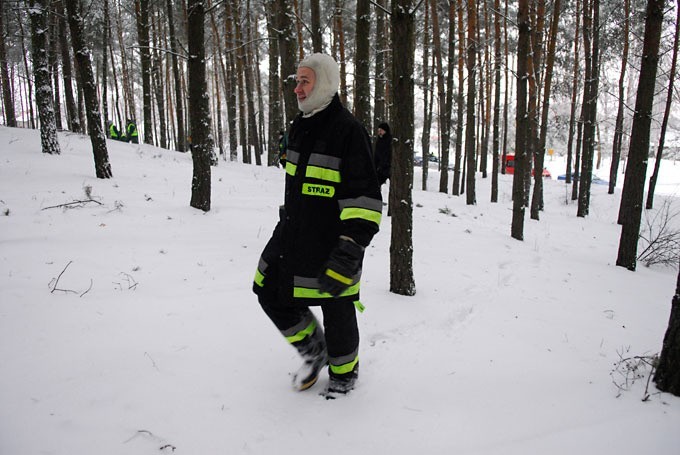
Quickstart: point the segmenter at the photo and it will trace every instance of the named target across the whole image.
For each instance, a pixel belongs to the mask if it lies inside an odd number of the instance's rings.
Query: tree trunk
[[[293,22],[294,16],[292,10],[292,3],[285,0],[276,0],[278,5],[279,18],[278,31],[278,41],[281,59],[281,74],[285,104],[286,124],[288,127],[299,111],[296,96],[294,90],[296,82],[295,78],[297,66],[297,42],[295,38],[295,31]]]
[[[267,7],[267,25],[269,41],[269,117],[268,147],[269,151],[268,156],[268,166],[279,166],[279,144],[278,135],[279,131],[284,131],[283,125],[281,91],[281,81],[279,75],[279,54],[278,41],[275,37],[276,35],[275,26],[276,14],[275,10],[276,4],[276,0],[269,0]],[[318,14],[318,0],[317,1],[317,12]]]
[[[623,127],[625,100],[625,90],[624,85],[629,51],[630,15],[630,0],[624,0],[624,8],[623,51],[618,87],[618,95],[619,99],[612,150],[612,159],[610,169],[608,193],[614,194],[618,176],[618,172],[621,154],[621,150],[623,141]]]
[[[658,56],[665,0],[648,0],[646,14],[643,50],[629,150],[629,156],[625,174],[621,205],[622,229],[616,266],[625,267],[633,272],[636,267],[638,237],[639,238],[647,160],[650,138],[650,128],[658,62]]]
[[[205,57],[205,32],[204,21],[205,13],[203,0],[188,0],[187,8],[188,16],[188,37],[189,56],[188,60],[189,94],[189,101],[188,105],[193,164],[192,192],[190,206],[208,212],[211,207],[211,156],[213,152],[213,145],[211,137],[211,121],[209,99],[207,88]]]
[[[465,147],[467,164],[466,191],[466,201],[467,205],[472,205],[476,204],[475,178],[476,162],[475,149],[476,145],[475,132],[475,111],[476,89],[476,54],[477,50],[476,35],[477,24],[476,3],[474,0],[467,0],[468,24],[467,68],[468,79],[467,86],[467,102],[466,115],[467,121],[466,128]]]
[[[167,0],[167,11],[169,35],[171,51],[172,69],[174,81],[175,99],[175,107],[177,127],[177,133],[176,148],[178,152],[186,152],[186,138],[184,122],[184,112],[183,107],[184,95],[181,84],[178,56],[179,49],[175,31],[173,8],[172,0]]]
[[[367,129],[371,129],[370,81],[369,74],[369,42],[370,34],[366,32],[370,29],[370,5],[369,0],[357,0],[356,13],[355,58],[355,73],[354,82],[355,86],[354,95],[354,114],[357,118]]]
[[[680,396],[680,271],[676,283],[675,295],[672,300],[671,312],[667,329],[663,341],[662,350],[659,357],[656,371],[654,376],[654,380],[659,390],[670,393],[676,396]]]
[[[137,26],[142,81],[143,103],[144,128],[143,141],[146,144],[153,144],[152,104],[151,95],[151,60],[149,30],[149,0],[136,0],[135,5],[136,10]]]
[[[234,48],[236,47],[233,26],[233,14],[230,1],[224,1],[225,9],[225,48],[229,50],[226,54],[226,64],[228,77],[225,77],[225,89],[227,104],[227,112],[229,128],[229,139],[230,161],[236,161],[238,157],[237,148],[238,148],[237,107],[238,94],[236,89],[237,83],[236,60]]]
[[[457,195],[461,194],[461,168],[463,156],[463,127],[465,115],[464,106],[465,106],[464,91],[464,75],[465,53],[465,26],[463,22],[463,11],[464,5],[463,0],[457,0],[458,34],[458,81],[457,104],[456,145],[454,164],[452,190],[452,195]]]
[[[425,5],[423,33],[423,39],[422,43],[423,49],[423,69],[422,73],[423,93],[423,124],[421,141],[422,155],[422,161],[421,165],[422,169],[422,190],[427,192],[427,186],[429,165],[429,156],[432,116],[433,93],[429,75],[430,26],[429,14],[430,8],[430,2],[425,1]]]
[[[566,174],[565,184],[570,184],[572,176],[572,155],[575,123],[576,123],[577,96],[579,88],[579,71],[580,65],[579,52],[580,30],[580,20],[581,16],[578,12],[580,8],[580,0],[576,0],[576,19],[574,45],[574,63],[572,81],[572,89],[570,115],[568,135],[567,153]]]
[[[673,49],[673,54],[669,79],[669,84],[666,104],[659,137],[659,141],[654,168],[649,184],[646,205],[645,209],[652,209],[656,183],[658,178],[659,170],[663,155],[665,136],[668,124],[674,89],[674,81],[676,72],[678,49],[678,44],[680,32],[680,6],[676,10],[676,25]]]
[[[23,59],[25,75],[31,74],[30,73],[28,62],[28,53],[25,47],[25,37],[28,36],[23,27],[23,19],[18,8],[15,10],[17,23],[19,27],[21,48],[21,52]],[[30,126],[31,130],[36,128],[34,111],[33,106],[33,86],[31,78],[26,78],[25,82],[26,84],[28,94],[27,98]]]
[[[375,130],[380,123],[388,121],[386,103],[386,84],[389,79],[386,74],[388,66],[386,56],[389,51],[387,41],[388,43],[387,23],[385,19],[385,9],[386,0],[376,0],[376,20],[375,41],[376,45],[375,58],[374,106],[373,122],[373,130]]]
[[[439,192],[448,193],[448,159],[450,139],[449,127],[450,123],[446,107],[446,99],[445,74],[443,69],[441,35],[439,24],[439,20],[438,9],[436,0],[430,0],[434,43],[433,53],[436,61],[439,115],[439,131],[441,148],[440,171],[440,177]]]
[[[160,136],[160,147],[165,149],[168,148],[166,110],[164,89],[166,85],[165,81],[163,80],[162,61],[161,55],[157,49],[162,49],[158,28],[154,19],[152,25],[154,48],[152,52],[152,84],[154,91],[156,103],[158,119],[158,132]]]
[[[42,152],[48,154],[60,154],[60,150],[53,107],[53,96],[47,51],[48,51],[48,38],[47,34],[50,0],[30,0],[28,10],[31,22],[31,31],[33,71],[36,87],[36,101],[40,122]]]
[[[90,51],[87,47],[84,34],[84,23],[81,13],[80,0],[65,0],[74,53],[79,69],[80,84],[85,98],[88,128],[88,132],[92,143],[96,174],[97,178],[112,178],[112,170],[109,160],[105,137],[102,130],[101,117],[95,80],[90,57]]]
[[[392,111],[392,130],[393,134],[392,173],[390,181],[390,205],[392,213],[392,226],[390,252],[390,291],[397,294],[410,296],[415,295],[416,290],[413,272],[413,244],[412,240],[413,218],[412,192],[413,180],[414,100],[414,33],[413,0],[393,0],[391,17],[392,31],[393,54],[399,58],[392,58],[392,83],[395,99],[400,100],[399,108]]]
[[[311,29],[313,52],[316,53],[321,53],[323,50],[323,44],[321,23],[320,14],[320,4],[319,0],[310,0],[311,20]]]
[[[539,211],[543,210],[544,206],[543,195],[543,178],[542,173],[544,166],[548,119],[553,71],[554,64],[558,25],[561,11],[561,0],[555,0],[553,6],[553,15],[550,27],[550,31],[546,61],[543,95],[543,103],[541,109],[541,121],[538,146],[535,155],[534,190],[533,190],[531,210],[531,219],[539,220]]]
[[[529,138],[529,123],[527,112],[528,61],[530,33],[528,0],[519,0],[517,21],[519,32],[517,55],[517,101],[514,175],[513,176],[513,213],[511,229],[511,236],[518,240],[523,240],[524,214],[525,210],[524,199],[524,187],[523,176],[526,164],[526,151]]]
[[[337,50],[336,60],[339,64],[340,70],[340,87],[339,94],[341,101],[344,105],[348,105],[348,92],[346,78],[347,73],[346,68],[345,43],[345,38],[343,20],[343,12],[344,0],[335,0],[334,19],[334,33]]]
[[[61,55],[62,71],[68,128],[73,132],[78,133],[83,132],[83,126],[80,121],[73,91],[73,79],[71,61],[72,61],[69,49],[69,44],[67,38],[68,34],[65,16],[66,14],[65,5],[61,2],[57,5],[58,17],[58,24]]]
[[[13,99],[7,59],[5,46],[8,41],[8,39],[4,24],[5,20],[5,0],[0,0],[0,71],[2,82],[4,110],[6,126],[11,127],[16,127],[17,125]]]
[[[494,0],[494,89],[493,127],[492,150],[493,155],[492,168],[491,200],[492,204],[498,201],[498,182],[499,160],[500,138],[499,126],[500,120],[501,69],[502,63],[500,17],[500,0]]]
[[[584,128],[583,154],[579,178],[580,182],[578,209],[577,217],[585,217],[589,214],[590,193],[596,140],[595,136],[597,120],[597,103],[599,86],[599,36],[600,32],[599,19],[599,0],[592,0],[592,27],[587,24],[589,17],[584,18],[584,38],[588,37],[588,32],[592,33],[592,47],[590,69],[591,74],[586,83],[588,87],[588,98],[583,100],[586,107],[586,114]],[[584,44],[585,49],[589,47],[587,39]]]
[[[261,165],[262,150],[260,141],[259,141],[257,120],[254,99],[257,93],[254,81],[255,79],[253,72],[253,68],[257,68],[252,50],[252,46],[247,43],[252,42],[250,1],[247,1],[245,30],[243,31],[244,43],[245,70],[244,74],[245,78],[246,96],[248,114],[248,123],[249,143],[253,145],[254,149],[256,165]]]
[[[101,88],[102,109],[104,120],[104,133],[107,138],[110,137],[110,132],[108,126],[108,122],[111,117],[109,117],[108,100],[108,60],[107,55],[109,23],[109,9],[108,0],[104,0],[103,10],[103,31],[101,39],[102,47],[102,62],[101,79],[102,77]]]

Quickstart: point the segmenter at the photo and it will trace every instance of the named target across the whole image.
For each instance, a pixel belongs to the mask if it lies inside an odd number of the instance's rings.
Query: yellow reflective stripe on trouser
[[[346,374],[352,372],[359,361],[358,355],[352,354],[351,356],[347,356],[339,358],[330,358],[329,363],[330,371],[335,374],[341,375],[342,374]],[[347,357],[351,357],[351,361],[346,361]],[[344,361],[346,363],[339,363]]]
[[[330,294],[325,292],[320,292],[318,288],[313,288],[301,287],[295,286],[293,294],[295,298],[308,298],[313,299],[330,298],[334,297]],[[345,291],[341,293],[338,297],[342,297],[357,294],[360,288],[360,283],[358,282],[352,286],[348,287]]]
[[[315,319],[312,319],[310,323],[300,330],[291,335],[286,336],[287,331],[283,333],[289,343],[297,342],[302,340],[309,335],[313,333],[316,328],[317,324]],[[307,321],[303,321],[303,324],[308,322]],[[294,328],[290,330],[294,330]]]

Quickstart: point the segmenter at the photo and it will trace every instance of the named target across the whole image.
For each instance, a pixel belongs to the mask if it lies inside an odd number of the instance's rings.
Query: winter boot
[[[301,391],[308,389],[316,383],[321,370],[328,362],[328,358],[323,331],[318,325],[310,337],[295,345],[303,359],[303,364],[293,376],[293,386],[296,390]]]
[[[348,394],[352,390],[354,389],[358,376],[358,371],[359,365],[357,363],[351,372],[339,375],[329,371],[329,383],[324,395],[328,399],[334,399],[339,396]]]

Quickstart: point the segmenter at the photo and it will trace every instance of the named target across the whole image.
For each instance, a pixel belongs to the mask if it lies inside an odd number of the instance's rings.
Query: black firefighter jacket
[[[334,298],[329,294],[320,292],[317,278],[341,235],[349,237],[365,248],[378,231],[382,209],[382,199],[373,161],[370,140],[365,128],[341,105],[337,94],[327,108],[308,118],[298,115],[292,124],[288,139],[285,191],[285,203],[280,212],[280,220],[260,259],[253,289],[261,300],[290,304],[318,305]],[[359,272],[349,287],[337,299],[355,302],[359,300]]]

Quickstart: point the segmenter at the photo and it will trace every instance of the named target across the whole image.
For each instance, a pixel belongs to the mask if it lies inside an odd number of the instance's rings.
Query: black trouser
[[[326,344],[331,368],[331,372],[342,370],[342,366],[354,362],[358,355],[359,337],[355,306],[351,301],[334,301],[320,305],[322,310]],[[305,330],[306,321],[313,321],[314,317],[309,307],[291,304],[285,305],[280,304],[275,300],[267,300],[260,297],[259,301],[263,309],[278,329],[287,337],[294,334],[290,331]],[[295,345],[304,344],[305,339],[291,343]]]

